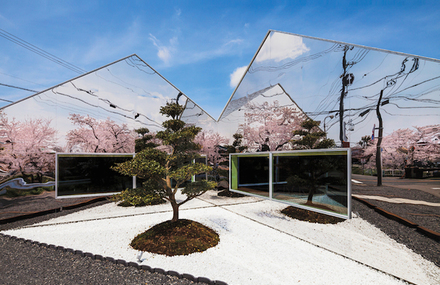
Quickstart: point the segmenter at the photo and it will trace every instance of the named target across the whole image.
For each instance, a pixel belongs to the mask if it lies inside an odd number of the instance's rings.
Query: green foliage
[[[336,182],[333,177],[327,177],[326,173],[338,167],[338,163],[331,158],[321,158],[311,157],[307,160],[306,160],[295,168],[297,174],[292,176],[287,179],[289,184],[296,185],[294,184],[302,185],[309,189],[307,201],[311,203],[314,195],[319,186],[327,183]],[[317,149],[330,148],[335,146],[334,140],[326,138],[326,133],[319,129],[320,122],[308,119],[301,123],[302,129],[293,131],[293,135],[301,137],[298,139],[290,141],[295,149]]]
[[[365,148],[371,145],[372,143],[371,136],[367,135],[365,137],[364,135],[358,143],[358,145],[359,145],[363,148]]]
[[[293,140],[291,142],[295,148],[300,149],[315,149],[330,148],[335,146],[334,140],[326,138],[326,133],[319,129],[320,121],[315,121],[311,119],[307,119],[301,123],[302,129],[293,131],[293,135],[301,137],[299,139]]]
[[[157,133],[155,137],[162,141],[163,146],[156,148],[146,148],[136,154],[132,160],[117,165],[111,169],[125,175],[134,176],[145,180],[143,187],[148,195],[153,194],[167,200],[171,203],[173,210],[173,221],[178,220],[178,209],[180,205],[196,197],[201,195],[208,190],[214,188],[215,184],[211,182],[189,182],[192,176],[202,173],[209,172],[213,168],[201,163],[193,163],[193,160],[201,156],[197,152],[201,146],[194,142],[194,139],[201,130],[201,128],[185,124],[180,118],[184,108],[176,103],[167,103],[166,106],[161,107],[160,113],[171,118],[163,123],[164,130]],[[175,196],[179,188],[187,185],[182,192],[188,197],[183,201],[178,203]]]
[[[134,158],[123,163],[118,164],[111,168],[114,170],[124,175],[131,176],[136,176],[142,179],[150,179],[150,178],[158,180],[161,177],[165,175],[166,170],[164,165],[166,161],[167,157],[166,153],[157,149],[147,148],[136,154]]]
[[[131,189],[127,189],[118,194],[111,196],[111,200],[116,202],[120,201],[122,202],[117,205],[122,206],[143,206],[161,204],[167,202],[156,194],[148,189],[141,187],[142,188]]]
[[[354,165],[352,167],[352,174],[363,174],[363,170],[362,167],[361,167]]]
[[[247,149],[248,147],[242,145],[243,139],[243,135],[239,133],[234,133],[236,134],[233,134],[234,141],[233,141],[232,145],[226,145],[226,150],[228,154],[231,153],[240,153]]]
[[[138,133],[139,138],[135,140],[135,152],[139,152],[144,149],[149,148],[153,148],[157,146],[157,144],[151,141],[154,137],[154,136],[149,134],[149,132],[150,132],[148,128],[139,128],[141,129],[136,129],[135,132]]]
[[[160,114],[167,116],[165,117],[170,117],[173,119],[178,119],[183,112],[184,111],[184,107],[176,103],[171,103],[167,102],[166,105],[161,107],[160,110]]]
[[[4,188],[7,190],[5,194],[3,195],[9,198],[19,197],[35,195],[39,195],[43,193],[45,191],[54,191],[54,187],[38,187],[30,189],[18,189],[6,187]]]
[[[198,193],[204,191],[206,190],[204,189],[214,189],[212,188],[216,187],[216,182],[212,181],[202,180],[201,181],[197,181],[187,184],[182,191],[182,194],[184,194],[188,196],[194,195],[194,193]]]

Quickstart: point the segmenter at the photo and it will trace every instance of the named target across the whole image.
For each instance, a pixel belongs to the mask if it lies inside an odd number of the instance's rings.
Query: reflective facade
[[[122,175],[109,169],[116,164],[124,162],[133,158],[133,154],[77,154],[66,153],[62,154],[57,154],[56,159],[57,166],[56,169],[56,197],[61,198],[91,196],[98,196],[115,194],[129,188],[135,188],[135,178]]]
[[[349,149],[333,149],[329,150],[311,150],[234,154],[230,155],[230,186],[231,191],[263,198],[275,200],[291,205],[302,208],[343,218],[351,218],[351,154]]]
[[[269,31],[250,63],[243,77],[217,120],[213,118],[182,92],[136,55],[132,55],[14,103],[1,109],[0,142],[3,148],[0,154],[0,170],[5,178],[18,173],[34,173],[54,177],[55,152],[82,153],[134,153],[134,129],[147,128],[153,133],[162,129],[161,123],[166,119],[159,112],[160,107],[173,100],[186,107],[181,120],[218,134],[232,142],[234,133],[241,133],[249,151],[283,151],[291,149],[291,133],[303,119],[310,118],[321,122],[320,128],[338,143],[345,141],[358,141],[362,136],[370,135],[377,120],[377,110],[382,114],[384,125],[384,134],[403,128],[440,123],[439,105],[440,101],[440,61],[426,58],[339,42],[275,31]],[[262,160],[259,165],[266,168]]]
[[[339,42],[275,31],[270,31],[252,60],[244,76],[234,92],[219,119],[220,127],[223,131],[235,132],[243,122],[244,109],[248,103],[279,100],[279,106],[299,108],[309,117],[321,122],[321,129],[328,132],[328,136],[337,142],[346,141],[358,142],[363,135],[371,135],[375,123],[378,128],[376,110],[378,105],[383,120],[384,134],[388,134],[395,130],[416,126],[422,126],[440,123],[440,61],[438,60]],[[383,97],[379,98],[382,90]]]

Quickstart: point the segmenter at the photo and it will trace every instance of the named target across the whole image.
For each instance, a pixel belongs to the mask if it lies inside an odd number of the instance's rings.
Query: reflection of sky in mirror
[[[440,101],[440,65],[439,61],[319,39],[272,31],[268,35],[254,58],[248,71],[226,106],[218,123],[194,102],[184,95],[179,97],[179,103],[186,107],[181,119],[188,123],[197,125],[207,130],[214,130],[230,139],[244,121],[243,106],[251,101],[258,103],[278,101],[281,106],[297,106],[313,119],[321,121],[321,129],[325,125],[330,137],[339,143],[339,107],[344,71],[343,58],[346,60],[345,68],[347,91],[344,101],[344,122],[353,124],[354,131],[347,132],[349,142],[356,143],[363,135],[371,135],[374,123],[378,126],[375,110],[381,89],[383,92],[382,102],[388,103],[380,108],[384,123],[384,135],[389,134],[398,129],[440,123],[439,105]],[[145,127],[157,132],[166,118],[159,113],[160,107],[177,98],[180,91],[138,57],[133,55],[20,101],[3,109],[7,116],[21,120],[27,117],[49,118],[58,131],[59,143],[64,146],[64,135],[75,127],[68,118],[70,114],[89,115],[94,118],[104,120],[109,118],[119,124],[127,124],[130,129]]]
[[[58,130],[58,142],[63,146],[65,142],[64,138],[65,134],[76,127],[68,118],[70,114],[88,115],[101,121],[109,118],[119,124],[127,124],[130,129],[146,127],[153,131],[162,129],[161,124],[166,118],[159,113],[159,108],[177,97],[179,91],[167,81],[136,56],[131,56],[55,87],[7,107],[3,110],[9,118],[14,118],[21,120],[27,117],[47,118],[52,119],[52,126]],[[182,99],[187,97],[183,95]]]
[[[281,85],[297,104],[302,109],[313,119],[322,121],[321,128],[325,118],[329,136],[339,142],[339,100],[341,96],[344,54],[346,61],[344,73],[354,80],[347,81],[347,94],[344,100],[344,122],[354,124],[354,131],[347,133],[351,142],[358,142],[363,135],[370,135],[374,124],[378,124],[375,111],[380,92],[384,89],[382,102],[390,102],[380,108],[384,123],[384,135],[389,134],[396,129],[440,123],[439,109],[440,105],[440,63],[437,61],[373,49],[277,32],[271,32],[265,40],[242,81],[224,111],[220,120],[229,120],[228,115],[235,110],[240,98],[247,98],[256,92],[277,84]],[[271,100],[278,100],[275,95]],[[366,115],[362,114],[370,110]]]
[[[188,124],[195,125],[200,127],[204,130],[216,130],[217,126],[216,120],[209,115],[190,99],[187,99],[186,102],[182,102],[182,100],[179,100],[179,104],[183,105],[185,107],[184,111],[181,116],[181,120],[185,121]]]

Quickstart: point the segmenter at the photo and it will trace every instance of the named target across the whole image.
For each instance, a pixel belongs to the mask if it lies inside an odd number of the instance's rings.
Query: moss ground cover
[[[304,221],[313,222],[311,223],[330,224],[334,224],[345,221],[344,219],[326,215],[324,214],[319,213],[298,208],[291,206],[289,206],[280,212],[292,218]]]
[[[219,241],[219,237],[217,233],[211,229],[197,222],[185,219],[180,219],[176,221],[167,221],[154,226],[145,232],[140,234],[134,238],[130,245],[135,249],[138,250],[170,256],[181,255],[187,255],[196,252],[202,252],[217,245]]]

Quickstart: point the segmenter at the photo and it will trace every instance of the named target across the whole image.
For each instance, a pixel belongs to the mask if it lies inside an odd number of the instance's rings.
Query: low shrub
[[[127,207],[132,206],[143,206],[161,204],[167,202],[156,194],[147,191],[143,188],[136,188],[134,189],[127,189],[118,194],[111,196],[111,200],[116,202],[120,201],[119,206]]]
[[[8,191],[6,191],[5,196],[9,198],[20,197],[24,196],[37,195],[41,194],[45,191],[52,191],[54,190],[53,187],[40,187],[29,189],[18,189],[7,187],[4,188]]]

